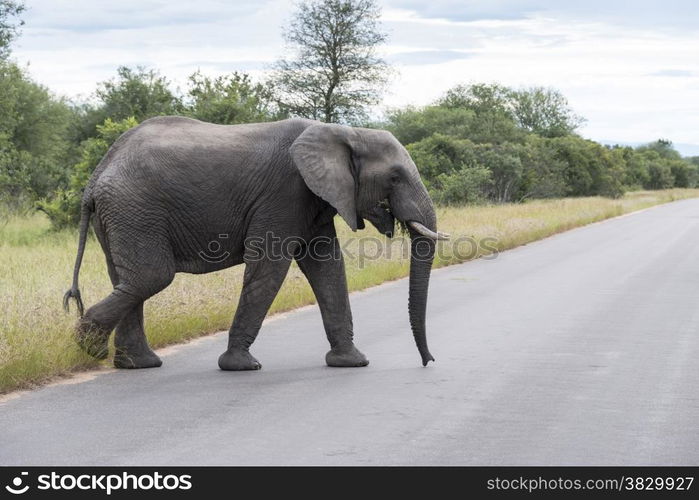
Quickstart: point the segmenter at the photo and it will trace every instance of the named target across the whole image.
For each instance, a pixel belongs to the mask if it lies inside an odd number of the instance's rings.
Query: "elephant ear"
[[[351,127],[334,124],[317,124],[309,127],[295,140],[290,149],[292,158],[307,185],[312,192],[333,206],[353,231],[356,231],[361,220],[357,214],[356,205],[356,174],[352,160],[352,143],[357,141],[356,133]]]

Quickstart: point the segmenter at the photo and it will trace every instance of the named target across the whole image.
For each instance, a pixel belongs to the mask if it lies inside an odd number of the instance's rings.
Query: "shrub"
[[[80,149],[81,153],[81,159],[72,169],[69,188],[57,191],[53,198],[40,200],[37,205],[38,209],[46,213],[51,222],[52,228],[57,229],[77,225],[80,217],[80,205],[83,191],[92,173],[112,144],[125,132],[138,124],[135,118],[131,117],[117,122],[107,118],[102,125],[97,126],[98,137],[90,138],[82,142]]]

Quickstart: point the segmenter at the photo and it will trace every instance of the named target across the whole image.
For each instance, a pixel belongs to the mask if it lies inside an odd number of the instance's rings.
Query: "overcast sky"
[[[381,54],[398,69],[382,107],[428,104],[456,83],[497,82],[513,87],[539,85],[555,87],[566,95],[575,111],[588,119],[580,134],[596,140],[644,142],[666,137],[678,144],[698,145],[696,149],[680,147],[687,154],[699,154],[699,4],[689,0],[648,1],[588,0],[581,2],[538,0],[381,0],[383,25],[390,37]],[[89,97],[97,82],[112,78],[118,65],[155,67],[177,85],[183,85],[187,76],[197,69],[212,75],[238,70],[262,77],[266,69],[284,51],[280,30],[293,11],[293,3],[285,0],[26,0],[25,28],[14,46],[14,59],[28,64],[31,75],[60,95]]]

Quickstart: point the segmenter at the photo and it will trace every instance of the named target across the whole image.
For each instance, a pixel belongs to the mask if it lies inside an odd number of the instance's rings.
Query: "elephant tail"
[[[69,310],[69,301],[71,298],[75,299],[79,315],[82,319],[84,312],[84,307],[78,285],[79,273],[84,253],[92,210],[92,203],[87,203],[83,202],[81,205],[81,214],[79,230],[79,241],[77,254],[74,268],[72,286],[64,295],[63,300],[63,305],[66,312]]]

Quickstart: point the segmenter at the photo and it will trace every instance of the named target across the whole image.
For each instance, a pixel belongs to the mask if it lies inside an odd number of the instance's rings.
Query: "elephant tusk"
[[[420,234],[426,237],[430,238],[434,240],[447,240],[451,237],[449,234],[440,232],[435,232],[429,229],[423,225],[415,221],[409,221],[407,224],[413,229]]]

